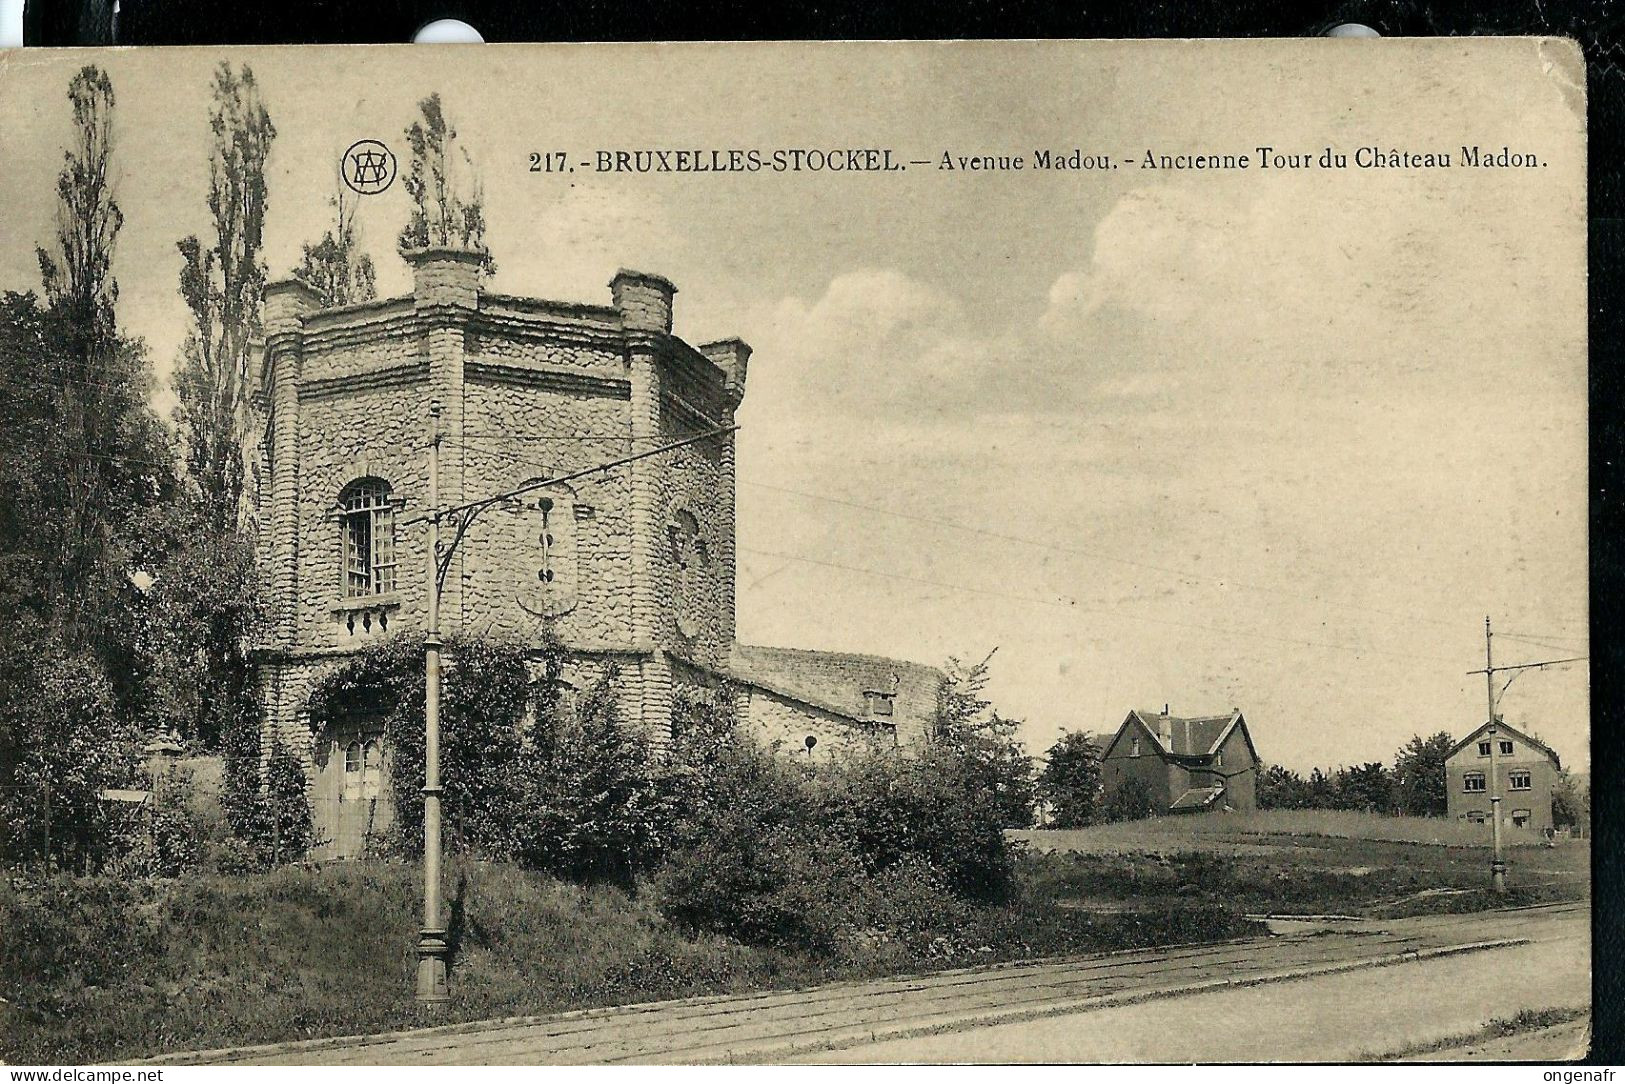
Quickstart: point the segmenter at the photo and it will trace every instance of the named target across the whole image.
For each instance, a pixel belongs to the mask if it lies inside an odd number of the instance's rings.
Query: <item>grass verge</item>
[[[1477,1030],[1357,1060],[1391,1062],[1423,1058],[1498,1040],[1537,1032],[1589,1017],[1590,1007],[1554,1007],[1536,1010],[1526,1009],[1509,1018],[1497,1018]]]
[[[41,882],[0,884],[0,1058],[15,1065],[126,1060],[168,1051],[310,1038],[708,994],[731,993],[1062,954],[1225,939],[1260,932],[1260,927],[1226,911],[1188,904],[1152,912],[1092,915],[1056,908],[1040,895],[1001,907],[978,907],[953,928],[918,932],[857,931],[831,955],[747,945],[716,935],[691,933],[664,920],[652,897],[604,886],[584,888],[504,865],[459,860],[447,873],[454,999],[447,1011],[426,1018],[412,999],[421,879],[418,867],[400,862],[283,869],[257,876],[203,876],[170,882],[57,877]]]

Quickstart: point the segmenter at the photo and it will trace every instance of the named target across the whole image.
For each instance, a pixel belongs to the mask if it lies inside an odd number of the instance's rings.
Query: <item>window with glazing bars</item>
[[[340,500],[343,518],[345,578],[346,597],[361,597],[393,591],[395,569],[393,507],[390,501],[390,487],[382,481],[371,479],[354,483],[345,489]]]

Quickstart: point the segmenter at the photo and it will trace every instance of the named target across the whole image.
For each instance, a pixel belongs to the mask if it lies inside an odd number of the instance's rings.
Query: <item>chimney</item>
[[[698,350],[721,369],[724,375],[724,387],[736,399],[743,398],[748,364],[753,349],[741,339],[731,338],[725,340],[699,345]]]
[[[1158,721],[1158,739],[1166,750],[1172,751],[1173,747],[1171,723],[1169,719],[1166,704],[1164,710]]]
[[[625,328],[670,333],[673,327],[673,296],[678,291],[670,281],[658,275],[621,268],[610,282],[614,307],[621,312],[623,324]]]
[[[413,269],[413,292],[416,309],[444,306],[467,309],[478,309],[479,281],[485,254],[476,250],[452,247],[427,247],[402,251],[401,256]]]

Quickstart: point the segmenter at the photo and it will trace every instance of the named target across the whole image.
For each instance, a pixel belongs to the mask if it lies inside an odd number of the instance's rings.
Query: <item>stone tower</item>
[[[743,395],[750,348],[738,339],[692,347],[673,334],[673,285],[660,276],[623,270],[611,281],[609,306],[498,295],[482,290],[477,253],[433,247],[404,254],[414,273],[412,295],[324,310],[310,287],[294,278],[271,283],[265,291],[265,345],[258,391],[265,420],[259,509],[271,620],[255,656],[267,739],[312,752],[319,798],[333,756],[373,756],[364,715],[355,734],[312,734],[303,706],[315,677],[382,635],[422,632],[426,591],[427,448],[433,408],[439,408],[441,507],[454,506],[543,478],[557,478],[732,424]],[[674,682],[711,682],[726,672],[734,636],[735,480],[732,435],[723,435],[542,490],[485,511],[469,525],[446,572],[441,607],[442,633],[494,631],[537,643],[545,621],[563,641],[571,659],[567,679],[580,688],[612,662],[620,667],[624,718],[638,721],[657,742],[668,734]]]

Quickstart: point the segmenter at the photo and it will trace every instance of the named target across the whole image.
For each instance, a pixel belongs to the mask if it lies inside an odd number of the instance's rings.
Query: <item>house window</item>
[[[1512,741],[1508,740],[1499,740],[1499,754],[1505,756],[1512,755],[1514,751],[1514,745]]]
[[[375,738],[366,742],[362,751],[362,767],[360,789],[362,799],[375,799],[379,797],[381,778],[381,766],[382,754],[380,741]]]
[[[1525,809],[1516,809],[1512,811],[1511,817],[1514,827],[1523,828],[1528,826],[1531,820],[1531,810]]]
[[[1214,763],[1216,767],[1223,768],[1223,756],[1222,751],[1215,754],[1215,759]]]
[[[1486,778],[1483,772],[1467,772],[1463,778],[1463,788],[1466,793],[1478,793],[1486,791]]]
[[[341,493],[339,502],[342,520],[346,597],[356,598],[386,593],[394,589],[395,558],[394,549],[394,507],[390,500],[390,486],[379,479],[363,479],[350,485]]]
[[[1471,811],[1466,814],[1466,820],[1471,823],[1477,824],[1481,824],[1485,823],[1487,818],[1485,813],[1481,811]]]
[[[1141,756],[1141,745],[1139,737],[1137,736],[1132,739],[1130,754],[1131,757],[1137,757]]]
[[[1531,772],[1527,770],[1514,770],[1509,773],[1509,786],[1512,791],[1527,791],[1532,789]]]
[[[364,753],[362,744],[358,741],[351,741],[345,749],[343,788],[342,798],[353,800],[362,796],[364,772]]]
[[[1482,741],[1478,743],[1478,755],[1488,757],[1491,753],[1491,743],[1488,741]]]
[[[868,713],[873,716],[891,717],[894,713],[894,694],[876,691],[864,691],[864,696]]]

